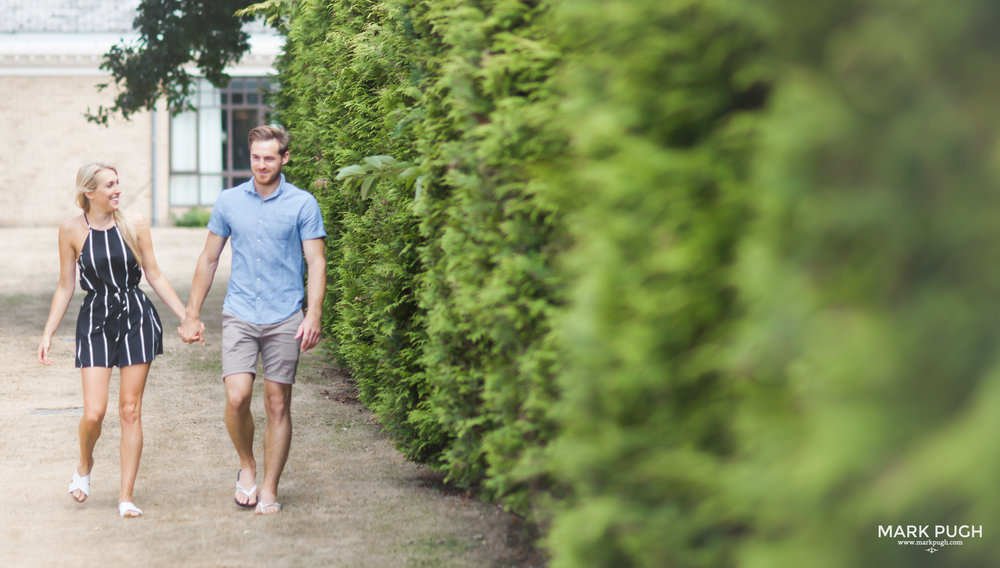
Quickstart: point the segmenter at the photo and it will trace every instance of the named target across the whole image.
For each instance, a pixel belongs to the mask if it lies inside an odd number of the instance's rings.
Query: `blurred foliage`
[[[987,439],[1000,416],[1000,373],[996,353],[1000,330],[992,320],[1000,307],[1000,226],[993,220],[998,203],[996,78],[988,72],[1000,58],[1000,39],[992,31],[1000,21],[1000,6],[993,2],[821,1],[806,5],[788,0],[766,2],[773,15],[773,46],[779,69],[772,110],[762,129],[762,152],[755,161],[756,220],[752,237],[744,244],[738,281],[748,309],[734,361],[746,399],[739,414],[742,452],[736,495],[753,510],[758,530],[742,554],[740,566],[985,566],[995,564],[1000,551],[988,531],[1000,525],[996,485],[1000,464]],[[878,537],[879,525],[982,525],[987,536],[933,554]]]
[[[203,228],[207,226],[211,213],[211,209],[205,209],[194,207],[189,209],[180,216],[173,216],[174,224],[179,227],[194,227]]]
[[[573,142],[569,161],[549,184],[568,213],[574,244],[563,260],[569,286],[567,311],[560,321],[563,369],[559,376],[558,434],[551,448],[553,475],[560,489],[548,541],[554,567],[603,566],[732,566],[737,541],[748,529],[749,510],[730,507],[726,472],[738,449],[733,417],[740,404],[723,355],[741,315],[731,277],[737,247],[746,230],[751,192],[749,176],[759,118],[771,81],[763,35],[739,3],[647,0],[564,0],[553,15],[567,55],[559,74],[565,97],[560,118]]]

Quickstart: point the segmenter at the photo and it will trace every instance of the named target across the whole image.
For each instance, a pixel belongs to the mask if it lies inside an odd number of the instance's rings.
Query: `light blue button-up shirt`
[[[267,199],[262,199],[255,189],[252,179],[240,185],[222,192],[214,205],[207,228],[215,234],[232,240],[232,268],[224,308],[241,319],[260,325],[281,322],[303,307],[305,268],[302,241],[325,237],[326,233],[318,203],[313,195],[286,182],[282,173],[279,186]]]

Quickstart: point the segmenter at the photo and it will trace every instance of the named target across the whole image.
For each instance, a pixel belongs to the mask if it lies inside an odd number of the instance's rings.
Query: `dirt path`
[[[139,520],[123,520],[116,515],[119,474],[116,372],[103,433],[96,451],[90,500],[77,506],[66,491],[77,457],[76,430],[82,402],[79,373],[73,366],[72,337],[80,296],[76,297],[56,335],[51,368],[39,365],[34,356],[57,277],[56,228],[0,229],[0,258],[11,259],[0,273],[0,359],[7,363],[0,385],[0,566],[113,566],[139,563],[146,566],[373,566],[532,566],[517,519],[442,486],[439,475],[403,459],[376,427],[370,413],[352,399],[351,384],[333,371],[320,351],[304,355],[293,397],[294,430],[291,454],[279,489],[285,512],[266,519],[236,507],[232,499],[237,463],[222,420],[223,389],[219,376],[219,315],[225,282],[217,280],[203,314],[208,330],[206,347],[184,345],[174,333],[165,334],[165,353],[153,363],[143,408],[145,446],[134,498],[146,514]],[[159,264],[185,300],[195,258],[204,241],[203,229],[158,228],[153,235]],[[259,445],[263,414],[258,383],[252,408],[258,425],[258,465],[264,467]],[[176,319],[143,283],[169,331],[177,327]]]

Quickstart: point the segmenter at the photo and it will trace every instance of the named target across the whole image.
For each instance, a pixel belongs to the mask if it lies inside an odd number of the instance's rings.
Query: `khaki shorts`
[[[297,330],[304,318],[304,314],[300,309],[283,321],[271,324],[259,325],[248,322],[223,309],[222,332],[222,377],[240,373],[249,373],[256,376],[258,356],[259,354],[265,380],[289,385],[294,384],[299,357],[301,340],[295,338]]]

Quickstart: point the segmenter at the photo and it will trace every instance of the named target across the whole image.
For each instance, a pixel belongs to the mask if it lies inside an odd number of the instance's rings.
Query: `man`
[[[321,310],[326,287],[325,232],[320,209],[314,196],[286,182],[281,168],[289,161],[288,134],[276,126],[259,126],[248,135],[253,179],[222,193],[216,201],[208,224],[209,234],[195,269],[186,316],[178,332],[185,342],[203,341],[200,311],[212,283],[225,242],[232,238],[232,269],[223,309],[222,372],[226,395],[225,424],[240,460],[234,501],[242,507],[255,507],[256,514],[270,514],[282,511],[277,497],[278,483],[288,456],[292,432],[290,405],[299,353],[308,351],[320,341]],[[258,494],[255,457],[253,452],[254,424],[250,409],[258,355],[261,360],[267,421],[264,439],[264,478]],[[308,270],[305,296],[303,292],[304,268]],[[307,303],[303,314],[303,295]]]

